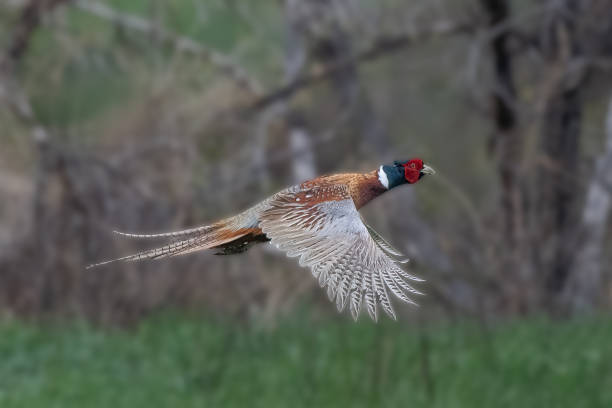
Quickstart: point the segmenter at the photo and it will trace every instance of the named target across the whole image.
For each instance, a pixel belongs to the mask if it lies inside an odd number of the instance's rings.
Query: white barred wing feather
[[[326,287],[329,298],[334,301],[341,312],[348,306],[354,319],[358,317],[362,303],[365,303],[367,311],[373,320],[377,320],[377,305],[395,320],[395,313],[388,295],[389,291],[403,301],[414,304],[407,294],[419,294],[405,280],[421,281],[401,269],[396,258],[402,256],[374,231],[363,223],[346,186],[332,185],[303,189],[295,187],[277,194],[260,216],[260,227],[274,245],[284,251],[291,257],[299,257],[299,264],[310,268],[322,287]]]

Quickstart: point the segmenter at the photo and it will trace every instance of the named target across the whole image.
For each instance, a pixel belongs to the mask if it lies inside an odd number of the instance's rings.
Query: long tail
[[[189,238],[178,240],[164,246],[143,251],[133,254],[115,259],[107,260],[89,265],[85,268],[87,269],[119,261],[137,261],[147,259],[158,259],[171,256],[181,255],[196,251],[213,248],[239,238],[253,232],[253,229],[231,229],[226,227],[226,223],[221,222],[208,226],[204,226],[180,231],[157,234],[135,234],[113,231],[120,235],[138,239],[159,238],[175,238],[179,237],[184,238],[189,236]]]
[[[184,237],[192,235],[198,235],[198,236],[214,231],[216,228],[216,224],[212,225],[203,226],[177,231],[161,233],[149,234],[138,234],[123,232],[115,230],[112,232],[118,235],[131,238],[142,239],[170,238],[175,238]]]

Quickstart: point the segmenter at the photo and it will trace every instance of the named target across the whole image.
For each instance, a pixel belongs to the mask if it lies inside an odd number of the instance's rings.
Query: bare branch
[[[256,97],[261,94],[263,87],[256,79],[251,77],[244,68],[239,65],[228,56],[210,48],[188,37],[180,35],[168,30],[149,20],[135,15],[120,12],[100,2],[92,2],[85,0],[79,0],[74,4],[77,8],[124,28],[149,34],[154,34],[166,44],[182,52],[202,58],[225,74],[241,87]]]
[[[421,31],[415,31],[392,36],[382,36],[373,42],[371,46],[364,50],[334,63],[329,64],[322,69],[318,71],[303,75],[283,86],[259,98],[249,107],[248,111],[258,111],[282,99],[289,98],[299,91],[316,84],[338,73],[361,63],[375,60],[384,56],[400,51],[417,42],[437,36],[451,34],[468,30],[468,24],[451,21],[441,21]]]
[[[16,79],[14,73],[14,66],[23,56],[29,47],[31,38],[35,30],[39,27],[43,13],[71,0],[32,0],[24,4],[17,22],[12,33],[11,39],[6,49],[0,56],[0,104],[6,104],[20,121],[31,128],[34,141],[40,144],[48,139],[48,132],[35,118],[29,99]]]
[[[41,17],[44,12],[51,10],[57,6],[71,0],[32,0],[23,7],[19,20],[14,29],[12,38],[7,50],[6,57],[12,61],[18,60],[28,48],[33,31],[39,26]]]

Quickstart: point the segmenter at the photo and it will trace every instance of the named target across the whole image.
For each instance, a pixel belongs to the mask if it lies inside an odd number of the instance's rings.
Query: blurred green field
[[[17,407],[288,407],[334,406],[371,407],[608,407],[612,406],[612,327],[609,319],[597,318],[555,323],[545,319],[501,323],[486,330],[474,323],[445,323],[425,328],[386,321],[376,325],[365,321],[355,324],[345,319],[322,321],[304,317],[283,321],[274,330],[214,320],[164,315],[147,319],[136,327],[126,330],[92,328],[86,325],[37,324],[9,321],[0,324],[0,407]]]

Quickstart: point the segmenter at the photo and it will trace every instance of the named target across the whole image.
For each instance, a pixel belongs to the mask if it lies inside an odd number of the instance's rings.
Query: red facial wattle
[[[420,172],[423,168],[423,161],[420,159],[413,159],[403,164],[404,170],[404,175],[407,182],[412,184],[417,182],[420,177]]]

